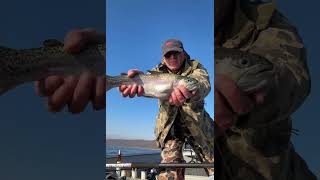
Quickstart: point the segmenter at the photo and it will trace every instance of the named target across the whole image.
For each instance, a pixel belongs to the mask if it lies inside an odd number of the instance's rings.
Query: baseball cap
[[[162,56],[163,56],[167,53],[171,51],[175,51],[182,52],[184,51],[182,42],[180,40],[174,39],[170,39],[166,41],[165,42],[162,46]]]

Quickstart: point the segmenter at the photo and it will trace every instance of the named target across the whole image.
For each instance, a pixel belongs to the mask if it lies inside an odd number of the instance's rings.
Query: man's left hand
[[[171,105],[182,106],[186,101],[188,99],[195,95],[196,93],[195,91],[191,92],[184,86],[179,86],[175,88],[174,87],[173,93],[172,91],[171,95],[169,99],[169,102]]]

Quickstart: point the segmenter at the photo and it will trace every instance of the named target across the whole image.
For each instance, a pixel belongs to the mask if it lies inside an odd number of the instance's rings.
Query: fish
[[[142,96],[150,98],[156,98],[162,100],[167,100],[170,96],[176,86],[183,85],[190,91],[196,91],[199,87],[199,82],[195,79],[191,77],[183,76],[171,73],[163,73],[154,71],[150,71],[146,74],[136,74],[134,77],[130,78],[125,74],[117,76],[112,76],[106,75],[106,92],[113,88],[118,87],[122,85],[134,85],[134,84],[143,86],[144,92]]]
[[[220,47],[215,49],[214,57],[215,59],[214,75],[223,75],[229,78],[235,82],[237,86],[241,89],[244,94],[251,98],[255,93],[260,93],[264,94],[264,100],[262,104],[255,104],[254,108],[249,112],[244,114],[238,115],[234,121],[235,126],[238,128],[252,128],[260,126],[265,123],[270,116],[273,116],[274,113],[270,113],[270,109],[273,109],[275,106],[271,100],[274,99],[273,88],[274,90],[276,79],[276,67],[267,59],[261,56],[251,53],[243,51],[236,49],[232,49]],[[223,135],[223,133],[218,135],[218,136]]]
[[[17,49],[5,47],[0,47],[0,95],[17,86],[26,83],[42,79],[52,75],[78,75],[84,72],[90,72],[97,75],[105,75],[105,44],[92,45],[84,49],[79,53],[73,54],[68,53],[63,50],[63,43],[55,39],[48,39],[43,42],[43,46],[39,48],[21,49]]]
[[[254,54],[242,51],[236,49],[232,49],[221,47],[215,49],[214,57],[215,61],[214,66],[215,64],[214,75],[223,75],[233,80],[237,85],[244,93],[249,94],[256,92],[263,89],[265,90],[269,89],[272,85],[273,80],[275,76],[275,69],[273,64],[267,59],[261,56]]]

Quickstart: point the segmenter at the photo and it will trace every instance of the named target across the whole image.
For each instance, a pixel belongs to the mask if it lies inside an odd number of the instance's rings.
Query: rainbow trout
[[[151,71],[150,70],[150,74],[138,74],[132,78],[127,77],[127,75],[113,76],[115,77],[109,76],[106,77],[107,91],[115,87],[122,85],[132,85],[134,84],[143,86],[144,90],[144,97],[156,98],[164,100],[168,99],[175,87],[180,85],[184,85],[189,91],[193,91],[197,90],[198,86],[198,81],[193,78],[167,73],[162,73]]]
[[[214,58],[215,56],[215,75],[224,75],[230,78],[236,82],[236,83],[244,92],[249,94],[253,92],[257,91],[261,89],[266,89],[270,86],[273,81],[274,73],[274,68],[273,64],[266,59],[260,56],[240,51],[241,50],[222,48],[216,48]]]
[[[13,49],[4,47],[0,47],[0,95],[13,88],[21,84],[34,81],[53,75],[78,75],[83,72],[91,72],[98,75],[103,75],[105,72],[105,63],[104,58],[105,48],[104,44],[89,47],[76,54],[70,54],[63,51],[63,43],[53,39],[44,41],[42,48],[22,49]]]

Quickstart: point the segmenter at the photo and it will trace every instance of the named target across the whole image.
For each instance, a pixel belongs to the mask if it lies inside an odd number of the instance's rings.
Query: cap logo
[[[173,42],[169,41],[170,42],[166,42],[165,45],[166,46],[172,46],[173,44]]]

